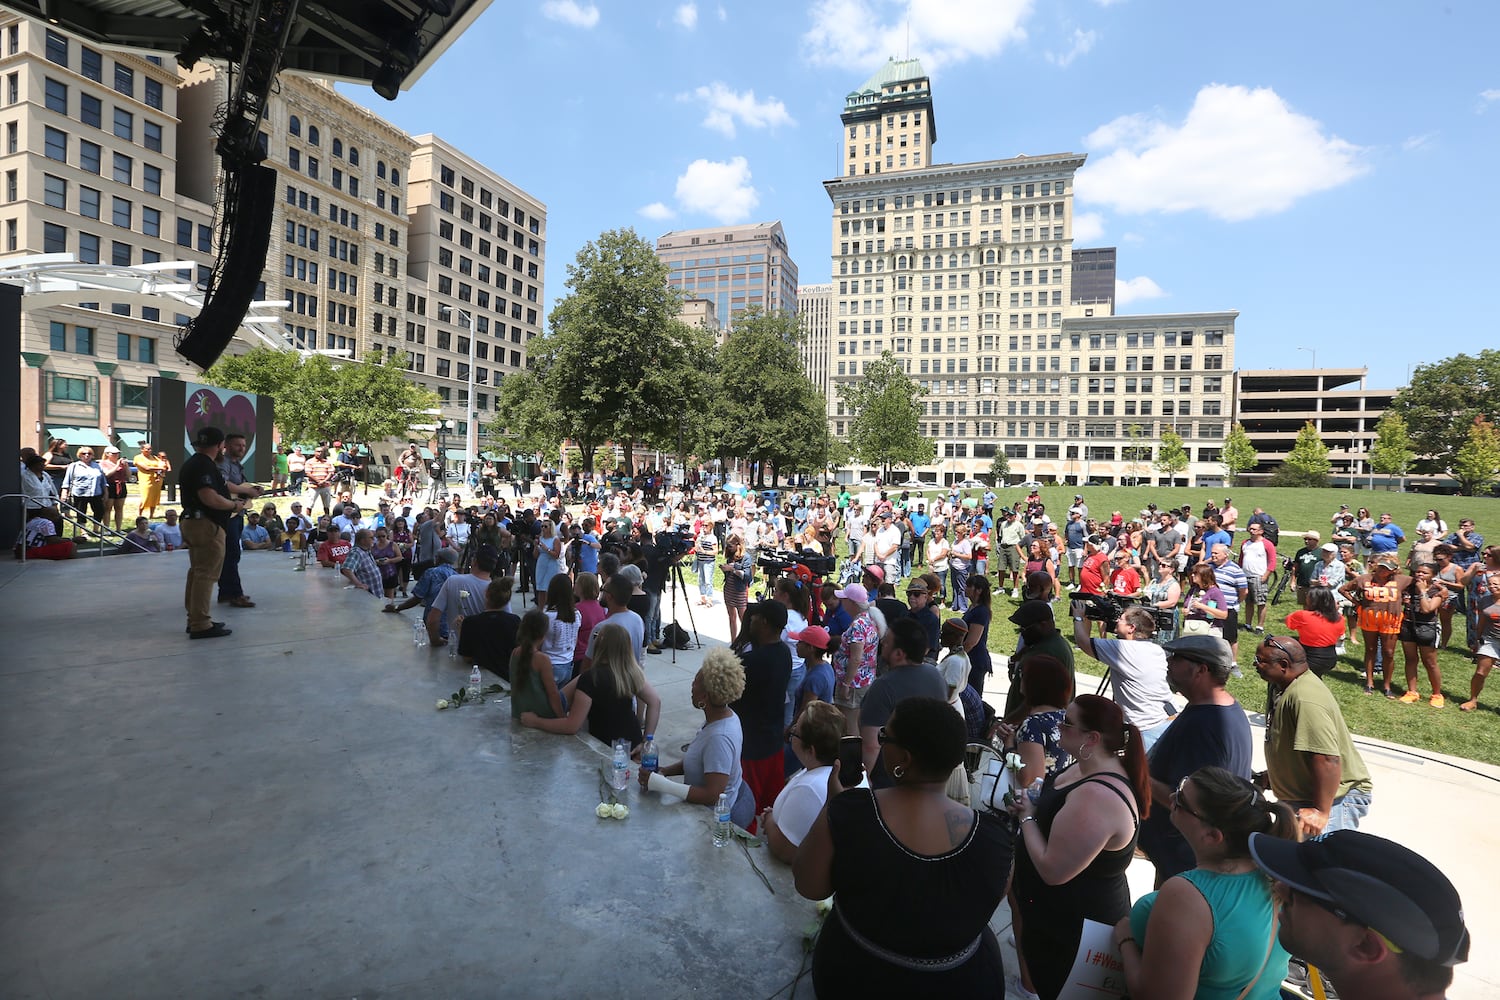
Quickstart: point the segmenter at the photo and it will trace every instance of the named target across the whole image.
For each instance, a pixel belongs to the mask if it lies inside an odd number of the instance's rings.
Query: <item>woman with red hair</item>
[[[1140,817],[1150,809],[1150,783],[1145,752],[1138,729],[1126,721],[1119,706],[1110,699],[1088,694],[1078,696],[1066,707],[1057,746],[1076,760],[1071,766],[1047,776],[1035,804],[1023,793],[1010,808],[1018,819],[1021,844],[1016,853],[1014,887],[1026,930],[1021,942],[1027,967],[1038,997],[1054,1000],[1062,989],[1078,948],[1085,918],[1112,926],[1129,913],[1131,898],[1125,874],[1135,853]]]

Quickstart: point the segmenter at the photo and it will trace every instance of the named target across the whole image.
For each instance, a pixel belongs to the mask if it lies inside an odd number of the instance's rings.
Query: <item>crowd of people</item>
[[[1080,494],[1056,524],[1036,494],[1007,507],[983,496],[734,494],[650,475],[613,484],[543,474],[539,489],[504,498],[495,471],[481,466],[467,503],[410,448],[368,512],[337,486],[338,450],[278,451],[275,485],[294,491],[285,515],[241,469],[245,439],[205,427],[176,475],[183,507],[156,523],[144,513],[123,543],[141,551],[188,550],[187,631],[193,639],[230,635],[212,607],[255,608],[237,573],[244,552],[286,552],[394,616],[418,608],[427,645],[447,646],[508,686],[516,725],[641,747],[655,735],[664,704],[646,677],[647,658],[680,639],[679,612],[722,605],[731,643],[706,650],[690,690],[702,723],[680,758],[639,774],[643,788],[710,808],[726,797],[734,823],[759,834],[808,898],[836,898],[813,951],[813,979],[820,993],[1003,990],[1003,953],[988,924],[1002,900],[1010,907],[1019,963],[1008,985],[1015,995],[1055,998],[1065,989],[1087,920],[1108,925],[1131,997],[1276,997],[1287,974],[1331,982],[1345,996],[1440,996],[1469,948],[1456,890],[1416,852],[1356,830],[1373,803],[1373,783],[1324,679],[1346,645],[1362,645],[1367,690],[1397,697],[1391,682],[1398,647],[1405,659],[1404,702],[1417,703],[1421,668],[1434,706],[1444,705],[1435,652],[1463,629],[1476,663],[1469,710],[1500,652],[1500,553],[1464,518],[1453,532],[1432,509],[1402,559],[1403,531],[1388,517],[1343,509],[1284,556],[1275,518],[1257,507],[1242,524],[1234,504],[1094,518]],[[60,542],[64,505],[104,521],[120,459],[84,450],[64,463],[56,450],[22,457],[31,512],[23,542],[34,554]],[[1242,632],[1254,637],[1254,670],[1267,683],[1265,771],[1256,774],[1247,712],[1228,690]],[[1004,708],[986,704],[990,627],[1002,596],[1018,635]],[[977,799],[977,748],[1017,762],[1006,806]],[[1268,633],[1272,587],[1285,573],[1296,597],[1287,637]],[[1157,890],[1133,902],[1124,874],[1139,850],[1153,865]],[[1078,692],[1074,666],[1080,656],[1104,666],[1111,696]],[[148,472],[152,514],[172,463],[142,448]],[[846,787],[839,764],[842,740],[857,742],[859,787]],[[1055,608],[1066,606],[1073,628],[1059,629]]]

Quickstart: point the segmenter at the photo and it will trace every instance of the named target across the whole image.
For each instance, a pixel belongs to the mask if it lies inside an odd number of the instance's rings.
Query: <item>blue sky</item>
[[[1372,387],[1404,385],[1411,365],[1495,344],[1492,302],[1500,154],[1500,6],[1492,2],[1177,4],[1131,0],[819,0],[809,3],[504,0],[494,3],[409,92],[390,105],[362,87],[342,91],[413,134],[435,131],[548,205],[548,299],[564,294],[565,267],[582,244],[607,228],[631,226],[650,241],[671,229],[780,218],[804,284],[829,278],[829,204],[820,182],[836,173],[842,99],[891,55],[919,57],[933,80],[938,163],[1069,151],[1089,154],[1076,183],[1075,246],[1119,246],[1118,313],[1239,309],[1237,367],[1298,367],[1369,367]]]

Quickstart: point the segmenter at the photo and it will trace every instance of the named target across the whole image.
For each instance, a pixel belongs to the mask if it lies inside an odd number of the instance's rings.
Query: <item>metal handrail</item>
[[[110,536],[116,545],[123,543],[127,534],[111,527],[86,512],[71,508],[66,509],[60,500],[58,506],[66,526],[69,511],[80,516],[90,525],[96,527],[98,553],[100,557],[104,556],[106,535]],[[21,518],[22,534],[21,539],[22,563],[26,561],[27,548],[24,535],[25,525],[29,518],[29,503],[33,498],[23,493],[0,495],[0,501],[11,499],[18,499],[21,507]],[[162,554],[162,550],[158,549],[149,554]],[[57,537],[66,538],[60,530]]]

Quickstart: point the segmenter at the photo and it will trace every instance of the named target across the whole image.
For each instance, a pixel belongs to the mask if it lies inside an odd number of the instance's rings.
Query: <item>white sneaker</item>
[[[1011,597],[1014,599],[1019,599],[1021,595],[1021,592],[1019,588],[1015,588],[1012,592]]]
[[[1007,997],[1017,997],[1023,1000],[1040,1000],[1038,994],[1026,989],[1022,984],[1018,974],[1012,974],[1007,977],[1006,987]]]

